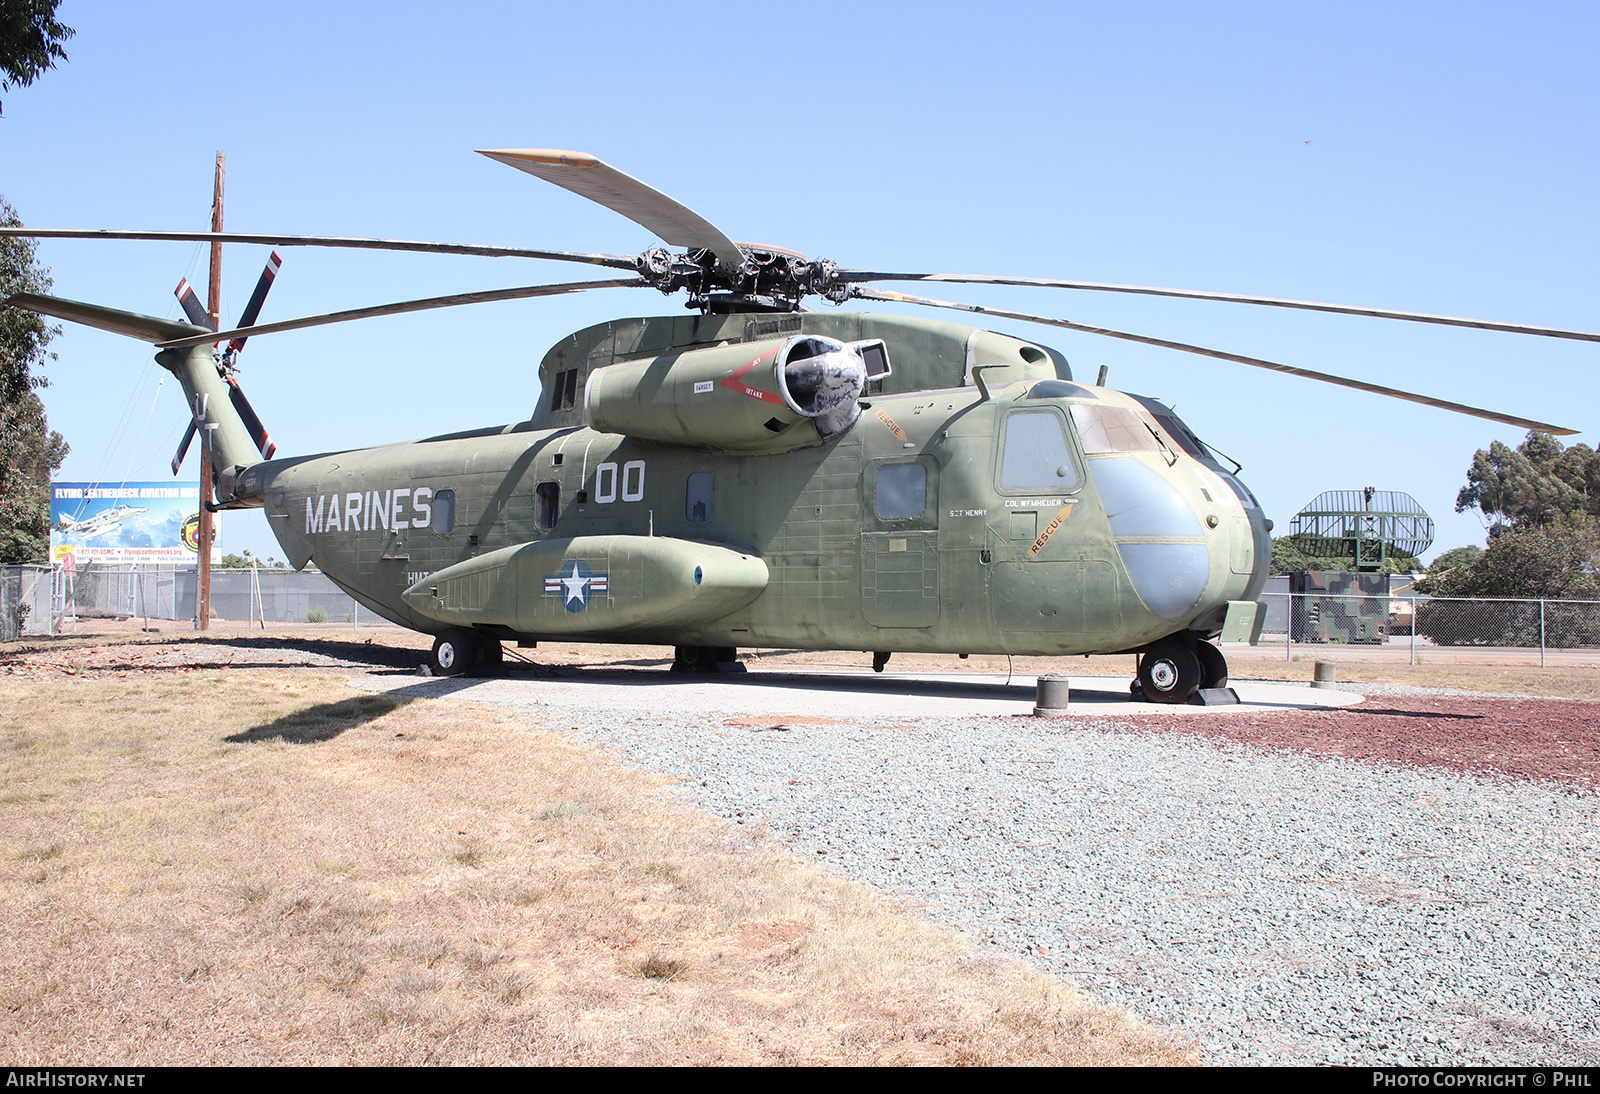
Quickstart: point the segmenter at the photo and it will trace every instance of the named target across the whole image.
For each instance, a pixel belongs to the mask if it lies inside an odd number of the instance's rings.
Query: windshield
[[[1169,438],[1192,457],[1220,468],[1220,462],[1198,437],[1171,409],[1155,399],[1134,395],[1132,397],[1148,411]]]
[[[1232,473],[1224,467],[1220,460],[1176,414],[1172,409],[1155,399],[1134,395],[1132,397],[1148,411],[1164,434],[1191,456],[1203,463],[1225,482],[1247,508],[1260,508],[1259,503],[1244,484],[1236,477],[1240,466],[1235,461]]]

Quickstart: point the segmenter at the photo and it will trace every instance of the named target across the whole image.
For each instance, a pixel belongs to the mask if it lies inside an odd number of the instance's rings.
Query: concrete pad
[[[535,669],[508,665],[505,676],[433,679],[401,674],[371,674],[350,680],[352,687],[424,698],[448,696],[503,705],[695,712],[801,719],[805,717],[904,719],[935,717],[996,717],[1033,716],[1037,677],[976,674],[897,673],[835,668],[814,668],[801,672],[755,668],[744,674],[706,676],[670,673],[658,668]],[[1064,716],[1152,715],[1225,717],[1231,714],[1343,707],[1362,701],[1361,694],[1284,683],[1248,682],[1230,684],[1240,697],[1239,705],[1213,706],[1166,705],[1131,701],[1127,681],[1117,677],[1072,677],[1070,705]]]

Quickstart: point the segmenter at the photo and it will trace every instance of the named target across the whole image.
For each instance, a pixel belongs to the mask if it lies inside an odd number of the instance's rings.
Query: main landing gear
[[[670,671],[674,673],[693,673],[700,674],[723,673],[744,673],[746,669],[743,663],[738,661],[736,647],[722,647],[676,646],[674,651],[675,655]]]
[[[498,640],[465,629],[451,628],[437,635],[431,654],[429,668],[434,676],[454,676],[471,674],[475,669],[481,672],[492,672],[503,664],[503,648]]]
[[[1209,642],[1181,634],[1167,637],[1152,644],[1140,655],[1137,680],[1131,689],[1136,697],[1150,702],[1174,704],[1189,702],[1197,691],[1226,688],[1228,680],[1227,664],[1222,652]]]

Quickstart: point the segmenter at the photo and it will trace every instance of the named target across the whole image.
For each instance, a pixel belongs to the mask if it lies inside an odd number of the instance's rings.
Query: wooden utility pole
[[[209,630],[210,608],[211,546],[214,539],[214,518],[209,506],[212,501],[212,471],[211,430],[201,421],[200,506],[197,605],[197,629]],[[220,331],[222,244],[214,241],[211,245],[208,296],[208,309],[213,328]],[[225,163],[225,151],[218,149],[215,162],[214,195],[211,232],[220,234],[223,230]]]

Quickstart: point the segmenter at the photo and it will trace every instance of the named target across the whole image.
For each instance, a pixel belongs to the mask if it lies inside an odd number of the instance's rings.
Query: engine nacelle
[[[820,335],[802,335],[790,338],[704,348],[601,367],[591,372],[584,393],[585,421],[593,429],[662,443],[741,454],[777,453],[818,445],[848,430],[860,415],[859,399],[868,381],[890,375],[886,344],[881,340],[847,343]]]

